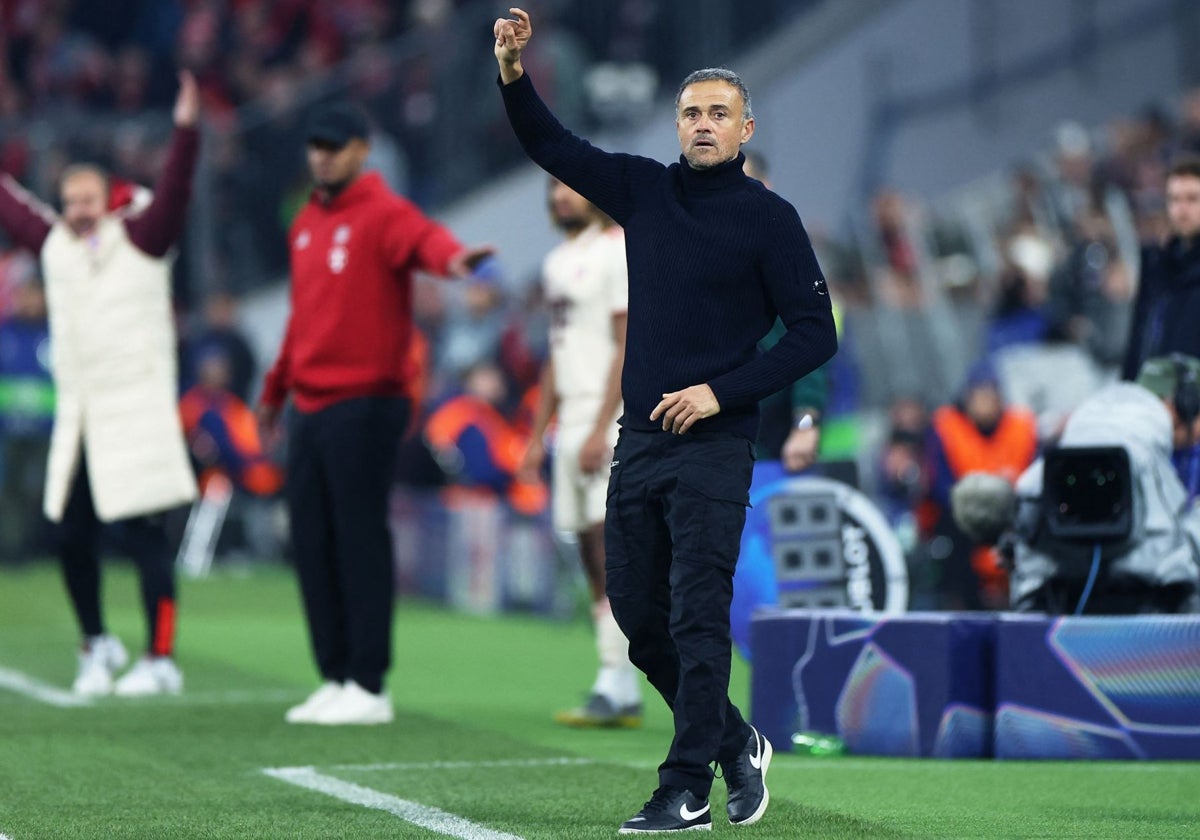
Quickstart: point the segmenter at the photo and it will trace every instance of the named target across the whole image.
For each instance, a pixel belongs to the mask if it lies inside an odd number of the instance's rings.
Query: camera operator
[[[1200,408],[1200,360],[1176,355],[1147,360],[1136,383],[1114,383],[1097,392],[1073,412],[1053,453],[1039,458],[1019,479],[1014,490],[1001,478],[978,473],[965,477],[954,489],[952,502],[955,519],[967,533],[984,542],[998,542],[1011,568],[1011,598],[1015,610],[1052,613],[1124,614],[1200,612],[1200,509],[1193,505],[1187,483],[1200,467],[1194,454]],[[1093,540],[1072,537],[1051,526],[1044,497],[1073,500],[1086,508],[1100,496],[1116,498],[1122,491],[1128,496],[1129,529],[1117,538]],[[1114,471],[1087,462],[1098,447],[1123,449],[1129,466],[1113,486]],[[1047,457],[1075,458],[1080,468],[1044,488]],[[1090,522],[1102,529],[1112,526],[1119,517],[1097,517]]]

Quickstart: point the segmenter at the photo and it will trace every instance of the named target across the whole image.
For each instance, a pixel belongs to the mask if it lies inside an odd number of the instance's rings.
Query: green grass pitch
[[[398,816],[272,778],[264,768],[296,768],[382,799],[452,814],[492,836],[506,834],[531,840],[606,838],[648,798],[669,739],[670,721],[662,702],[651,696],[644,728],[632,731],[572,731],[552,724],[553,711],[577,701],[593,675],[593,647],[586,621],[560,622],[528,617],[472,617],[405,600],[398,605],[395,638],[396,660],[389,686],[399,714],[387,727],[327,728],[288,726],[281,713],[316,686],[293,580],[284,570],[268,568],[241,575],[222,569],[207,581],[182,583],[178,653],[187,686],[181,698],[102,700],[84,708],[58,708],[0,688],[0,835],[9,838],[429,838],[444,836]],[[723,820],[724,784],[714,785],[714,833],[760,840],[792,838],[1200,838],[1200,763],[1021,763],[801,757],[778,753],[769,773],[772,805],[760,824],[736,829]],[[53,568],[0,572],[0,668],[65,688],[73,677],[76,636],[62,587]],[[134,648],[143,640],[133,575],[122,566],[109,566],[105,583],[109,627]],[[745,708],[749,671],[739,662],[734,673],[733,698]]]

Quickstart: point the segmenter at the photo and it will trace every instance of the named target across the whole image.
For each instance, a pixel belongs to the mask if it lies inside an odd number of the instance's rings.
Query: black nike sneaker
[[[660,833],[697,830],[710,831],[712,826],[711,813],[708,801],[694,796],[689,790],[667,787],[659,787],[637,815],[623,823],[619,830],[619,834]]]
[[[730,823],[737,825],[748,825],[757,822],[766,811],[769,801],[769,795],[765,780],[768,768],[773,752],[770,742],[751,726],[752,733],[741,753],[732,761],[721,765],[728,792],[727,803],[727,813]]]

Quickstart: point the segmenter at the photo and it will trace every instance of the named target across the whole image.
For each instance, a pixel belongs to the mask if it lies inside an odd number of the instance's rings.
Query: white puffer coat
[[[176,341],[170,289],[170,258],[151,258],[132,244],[122,221],[111,214],[101,220],[93,237],[78,238],[60,221],[55,223],[40,253],[49,311],[52,369],[58,396],[47,472],[44,509],[49,520],[61,521],[82,450],[85,454],[97,517],[106,522],[157,512],[194,500],[197,488],[188,459],[178,408]]]

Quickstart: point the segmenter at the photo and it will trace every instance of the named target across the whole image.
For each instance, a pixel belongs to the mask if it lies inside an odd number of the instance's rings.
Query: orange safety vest
[[[449,449],[457,446],[457,441],[466,429],[473,426],[479,430],[485,438],[491,458],[499,468],[513,477],[506,491],[508,501],[516,511],[525,515],[533,516],[545,511],[550,496],[543,482],[531,483],[523,482],[515,478],[527,442],[494,407],[476,397],[462,394],[446,402],[430,416],[425,429],[426,438],[432,446],[438,449]]]
[[[258,496],[269,496],[279,491],[283,483],[283,472],[266,458],[254,412],[232,393],[210,394],[201,386],[194,386],[181,397],[179,408],[185,434],[190,440],[205,413],[211,409],[217,411],[228,432],[234,447],[245,461],[239,475],[233,477],[247,490]],[[214,474],[223,474],[224,470],[218,466],[202,470],[198,483],[202,491]]]
[[[1006,408],[993,435],[985,436],[963,412],[954,406],[944,406],[933,413],[933,427],[941,443],[954,478],[959,479],[971,472],[981,471],[1000,476],[1013,483],[1035,458],[1037,449],[1036,419],[1031,412],[1017,408]],[[993,547],[978,547],[971,552],[971,563],[984,591],[995,602],[1007,601],[1008,574],[1000,565],[998,556]]]
[[[945,452],[950,469],[956,479],[976,470],[1002,476],[1013,483],[1036,456],[1037,444],[1036,419],[1032,413],[1022,409],[1006,408],[993,435],[985,436],[963,412],[952,406],[945,406],[936,411],[933,418],[933,426]]]

